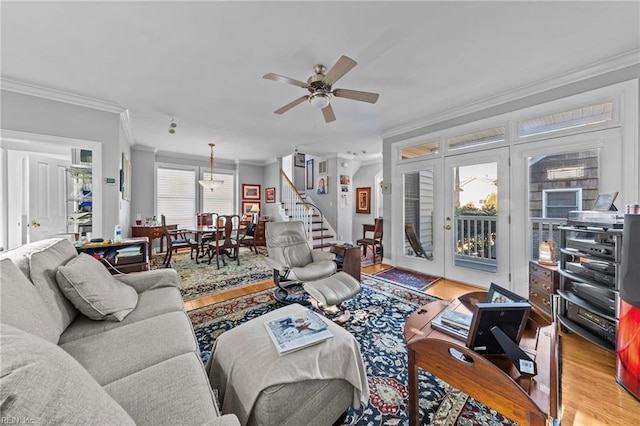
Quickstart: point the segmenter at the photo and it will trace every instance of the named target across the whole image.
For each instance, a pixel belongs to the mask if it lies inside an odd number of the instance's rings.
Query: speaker
[[[621,277],[619,290],[621,299],[635,307],[640,308],[640,214],[625,214],[624,221],[622,243],[622,258],[620,268],[620,277]]]

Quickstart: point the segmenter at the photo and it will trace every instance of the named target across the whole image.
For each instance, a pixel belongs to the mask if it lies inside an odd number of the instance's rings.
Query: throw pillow
[[[57,330],[49,308],[35,287],[11,259],[7,258],[0,260],[0,302],[0,323],[8,324],[43,338],[54,343],[58,342],[60,334]]]
[[[122,321],[137,305],[138,295],[135,289],[119,281],[113,277],[102,263],[88,254],[82,253],[65,265],[59,267],[56,275],[57,281],[64,294],[73,304],[77,309],[90,319],[97,320]]]
[[[129,415],[90,375],[77,361],[59,347],[36,336],[5,324],[0,324],[0,358],[2,359],[0,381],[0,401],[2,401],[2,418],[19,420],[33,424],[74,424],[97,425],[135,425],[134,420]]]

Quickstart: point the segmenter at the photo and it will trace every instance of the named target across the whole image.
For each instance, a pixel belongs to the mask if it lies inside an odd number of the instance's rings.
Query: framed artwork
[[[317,187],[316,192],[318,194],[327,194],[328,192],[328,176],[323,177],[319,178]]]
[[[319,162],[318,172],[322,175],[327,173],[327,162],[326,160],[324,161]]]
[[[371,187],[357,187],[356,190],[356,200],[357,198],[356,207],[356,213],[366,214],[370,214],[371,204]]]
[[[492,282],[488,291],[486,302],[489,303],[510,303],[527,301],[526,299]]]
[[[519,344],[531,310],[531,305],[527,302],[518,302],[514,303],[480,303],[476,304],[476,309],[474,313],[466,344],[467,347],[481,354],[501,354],[505,352],[492,333],[490,328],[497,327],[515,343]]]
[[[268,187],[270,188],[265,188],[265,202],[268,203],[275,203],[275,187]]]
[[[122,196],[123,200],[130,201],[131,197],[131,164],[129,159],[124,151],[122,154],[122,168],[120,171],[120,191],[122,192]]]
[[[299,167],[305,167],[305,154],[301,153],[295,153],[294,156],[294,166]]]
[[[261,209],[260,208],[260,202],[244,201],[242,203],[242,214],[245,215],[256,213],[259,213]]]
[[[313,189],[314,187],[314,161],[315,160],[311,159],[306,161],[306,189]]]
[[[350,176],[348,175],[340,175],[340,184],[343,185],[349,185],[350,183]]]
[[[242,199],[245,200],[260,200],[261,196],[260,193],[261,189],[261,185],[249,184],[243,184],[242,187]]]
[[[612,208],[613,204],[619,192],[613,192],[611,193],[598,194],[598,196],[592,207],[592,210],[597,211],[603,211],[616,210]]]

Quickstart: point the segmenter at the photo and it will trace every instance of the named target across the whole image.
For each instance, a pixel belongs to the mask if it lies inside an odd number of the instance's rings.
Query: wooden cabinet
[[[557,266],[546,266],[534,261],[530,261],[529,266],[529,301],[539,312],[550,320],[552,319],[551,305],[552,295],[558,290],[559,282],[559,275],[557,270]]]
[[[106,266],[110,273],[114,274],[146,271],[150,269],[148,253],[147,249],[149,240],[145,237],[137,238],[126,239],[120,242],[87,243],[75,247],[78,253],[85,253],[90,255],[97,259]]]
[[[140,237],[145,237],[149,239],[148,246],[148,253],[149,255],[153,254],[153,239],[160,239],[160,252],[164,251],[163,250],[163,227],[159,225],[152,226],[131,226],[131,233],[133,238]]]

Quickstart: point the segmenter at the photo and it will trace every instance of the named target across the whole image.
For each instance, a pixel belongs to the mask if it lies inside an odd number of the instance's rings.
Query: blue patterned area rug
[[[441,278],[439,277],[433,276],[414,271],[397,268],[394,267],[375,274],[376,277],[385,279],[419,290],[425,290]]]
[[[433,297],[363,273],[362,292],[345,304],[349,311],[363,310],[368,314],[363,320],[346,323],[345,327],[359,342],[366,366],[371,396],[368,406],[356,410],[350,407],[345,425],[408,425],[407,350],[403,335],[404,324],[408,316],[416,310],[418,306],[433,301]],[[423,424],[452,425],[511,425],[507,419],[424,371],[419,372],[419,402]],[[283,306],[273,298],[273,291],[267,290],[207,306],[189,312],[199,344],[202,360],[207,363],[214,342],[220,334],[244,322]]]

